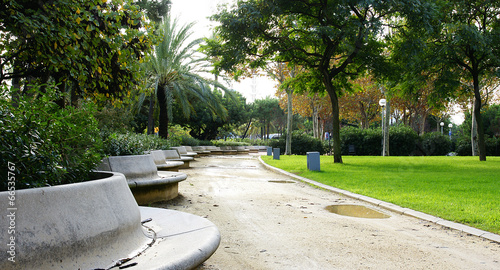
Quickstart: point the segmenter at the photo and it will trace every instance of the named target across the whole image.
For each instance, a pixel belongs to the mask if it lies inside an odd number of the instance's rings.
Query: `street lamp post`
[[[451,142],[452,139],[452,129],[453,125],[451,123],[447,126],[449,127],[449,136]]]
[[[382,152],[382,156],[385,156],[386,154],[386,134],[385,129],[387,128],[384,121],[386,116],[385,113],[386,99],[380,99],[379,102],[379,104],[382,108],[382,124],[383,140],[382,144],[383,146]]]
[[[443,132],[444,122],[440,122],[441,129],[441,133],[443,136]]]

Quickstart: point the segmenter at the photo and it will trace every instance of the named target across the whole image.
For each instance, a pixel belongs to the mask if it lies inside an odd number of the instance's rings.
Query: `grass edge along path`
[[[280,160],[273,160],[271,156],[262,156],[262,160],[270,165],[301,176],[327,185],[388,202],[445,219],[494,233],[500,234],[500,157],[488,157],[487,162],[479,162],[476,157],[387,157],[365,156],[343,156],[343,164],[334,164],[332,156],[321,156],[321,172],[307,171],[307,156],[285,156],[281,155]]]

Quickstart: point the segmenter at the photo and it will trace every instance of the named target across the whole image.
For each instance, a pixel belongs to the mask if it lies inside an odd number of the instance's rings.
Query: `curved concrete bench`
[[[221,145],[220,150],[221,148],[225,156],[226,155],[233,155],[237,154],[237,150],[234,149],[230,146],[222,146]]]
[[[108,178],[73,184],[15,191],[15,204],[12,208],[2,207],[0,211],[0,220],[4,226],[0,226],[0,239],[3,244],[0,254],[0,269],[22,270],[39,269],[108,269],[123,260],[123,265],[138,264],[134,269],[192,269],[210,257],[218,247],[220,240],[220,234],[216,226],[207,219],[189,214],[171,210],[145,207],[138,207],[123,175],[119,173],[101,173]],[[5,206],[9,200],[8,192],[0,192],[0,200]],[[15,228],[15,233],[9,233],[9,224]],[[152,221],[142,225],[141,220],[150,219]],[[15,244],[11,248],[7,245],[10,241]],[[10,249],[10,253],[6,252],[6,248]]]
[[[202,156],[206,156],[210,154],[210,152],[205,150],[199,151],[195,151],[192,146],[184,146],[187,152],[196,153],[195,158],[198,158]]]
[[[184,165],[179,168],[184,169],[190,168],[190,166],[189,166],[191,161],[195,161],[193,157],[181,156],[177,150],[162,150],[166,160],[169,161],[180,161],[184,162]]]
[[[207,156],[211,154],[211,151],[207,150],[204,146],[193,146],[191,147],[192,151],[197,153],[201,156]],[[189,148],[185,149],[188,150],[188,149]]]
[[[173,171],[178,172],[179,168],[183,166],[185,162],[181,161],[167,161],[162,150],[155,150],[150,153],[152,156],[155,164],[157,168],[157,170],[162,171]]]
[[[222,155],[224,154],[221,148],[220,147],[212,146],[204,146],[206,150],[208,150],[212,153],[210,154],[217,155]]]
[[[250,152],[250,151],[248,148],[247,150],[245,146],[233,146],[232,149],[237,151],[237,154],[249,154]]]
[[[258,146],[244,146],[246,147],[244,148],[249,150],[249,153],[258,153],[259,151],[259,150]]]
[[[163,171],[158,171],[151,155],[131,155],[129,156],[112,156],[104,159],[100,169],[107,171],[119,172],[124,174],[127,180],[129,186],[136,200],[139,205],[146,205],[153,202],[163,201],[172,199],[178,196],[178,183],[186,179],[187,175],[179,172]]]
[[[188,152],[185,146],[181,146],[177,147],[171,147],[171,149],[176,150],[178,151],[180,156],[192,157],[194,159],[198,154],[195,152]]]

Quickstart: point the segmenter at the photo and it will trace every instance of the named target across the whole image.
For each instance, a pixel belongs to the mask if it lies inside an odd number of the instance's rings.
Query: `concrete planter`
[[[140,263],[139,269],[168,269],[172,266],[176,269],[189,269],[206,260],[218,247],[220,236],[216,227],[210,221],[192,215],[170,210],[151,208],[139,208],[122,173],[102,172],[104,179],[59,186],[29,189],[16,191],[14,201],[8,192],[0,192],[1,215],[0,220],[0,241],[3,245],[0,249],[0,269],[85,269],[108,268],[123,258],[132,258],[131,263],[138,258],[147,259]],[[192,230],[193,226],[208,229],[202,230],[204,234],[195,236],[201,241],[193,252],[185,252],[184,258],[178,258],[175,253],[166,255],[172,257],[176,261],[155,259],[159,253],[165,253],[168,247],[162,246],[169,241],[158,241],[161,236],[168,237],[166,227],[187,226],[179,220],[187,215]],[[155,235],[148,231],[140,222],[147,218],[152,218],[151,226],[155,229]],[[161,220],[166,215],[173,217],[168,220]],[[174,249],[183,250],[183,247],[174,247]],[[149,258],[148,254],[155,255]],[[169,245],[176,244],[171,241]],[[160,220],[160,224],[154,222]],[[136,258],[139,253],[143,253]]]

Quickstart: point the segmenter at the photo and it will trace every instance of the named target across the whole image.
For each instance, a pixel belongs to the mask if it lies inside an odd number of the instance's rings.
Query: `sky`
[[[181,25],[194,22],[193,31],[194,31],[193,38],[210,37],[214,23],[207,18],[217,12],[217,6],[220,4],[226,4],[234,2],[233,0],[171,0],[171,14],[174,18],[178,18]],[[261,77],[257,78],[241,80],[241,82],[232,82],[227,86],[241,93],[246,99],[248,104],[256,99],[261,99],[267,96],[274,97],[276,90],[275,86],[276,82],[265,77]]]
[[[234,0],[171,0],[171,14],[179,19],[180,24],[195,22],[196,23],[193,28],[194,31],[193,38],[207,37],[211,35],[214,22],[209,21],[208,17],[216,13],[218,4],[229,4],[235,2]],[[261,99],[267,96],[274,97],[276,90],[276,82],[265,77],[260,77],[258,78],[241,80],[241,82],[234,82],[228,85],[231,88],[241,93],[247,99],[247,103],[252,102],[256,99]],[[463,113],[459,112],[455,112],[452,116],[452,122],[458,125],[463,122]]]

